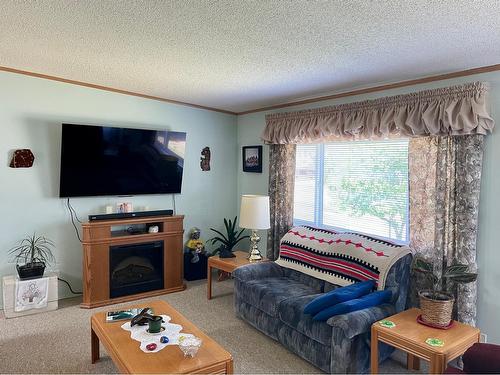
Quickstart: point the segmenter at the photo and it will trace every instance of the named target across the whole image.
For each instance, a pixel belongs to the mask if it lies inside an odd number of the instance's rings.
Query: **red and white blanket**
[[[344,286],[360,281],[376,279],[378,291],[384,289],[386,276],[393,264],[402,257],[410,253],[410,249],[406,246],[399,245],[386,241],[355,233],[345,233],[305,226],[293,227],[281,240],[279,257],[275,262],[283,267],[290,268],[337,285]]]

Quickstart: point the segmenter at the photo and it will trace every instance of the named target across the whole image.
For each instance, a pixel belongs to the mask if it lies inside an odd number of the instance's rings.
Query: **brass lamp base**
[[[258,249],[258,244],[260,240],[260,238],[257,234],[257,230],[252,230],[252,234],[250,237],[251,247],[248,258],[250,262],[254,262],[262,260],[262,257],[260,252]]]

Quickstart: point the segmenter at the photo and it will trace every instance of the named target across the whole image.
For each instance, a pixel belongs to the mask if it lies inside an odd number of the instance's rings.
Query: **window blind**
[[[318,149],[317,145],[308,144],[306,145],[298,145],[296,149],[296,160],[294,198],[294,220],[298,222],[313,224],[315,221],[315,202],[318,176],[317,175],[318,170],[317,165]]]
[[[396,139],[394,140],[342,142],[314,145],[297,145],[297,156],[294,211],[294,221],[298,224],[306,223],[343,230],[359,232],[408,243],[408,139]]]

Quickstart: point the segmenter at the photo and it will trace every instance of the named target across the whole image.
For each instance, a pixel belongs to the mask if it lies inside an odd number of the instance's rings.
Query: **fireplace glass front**
[[[122,245],[110,247],[110,298],[114,298],[129,295],[161,289],[164,287],[163,253],[164,241],[156,241],[154,242]]]

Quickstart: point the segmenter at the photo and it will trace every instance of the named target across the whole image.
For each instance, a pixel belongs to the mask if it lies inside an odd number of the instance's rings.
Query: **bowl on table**
[[[199,338],[195,336],[181,336],[179,339],[179,347],[184,354],[185,357],[194,357],[198,351],[201,346],[202,342],[203,341]]]

